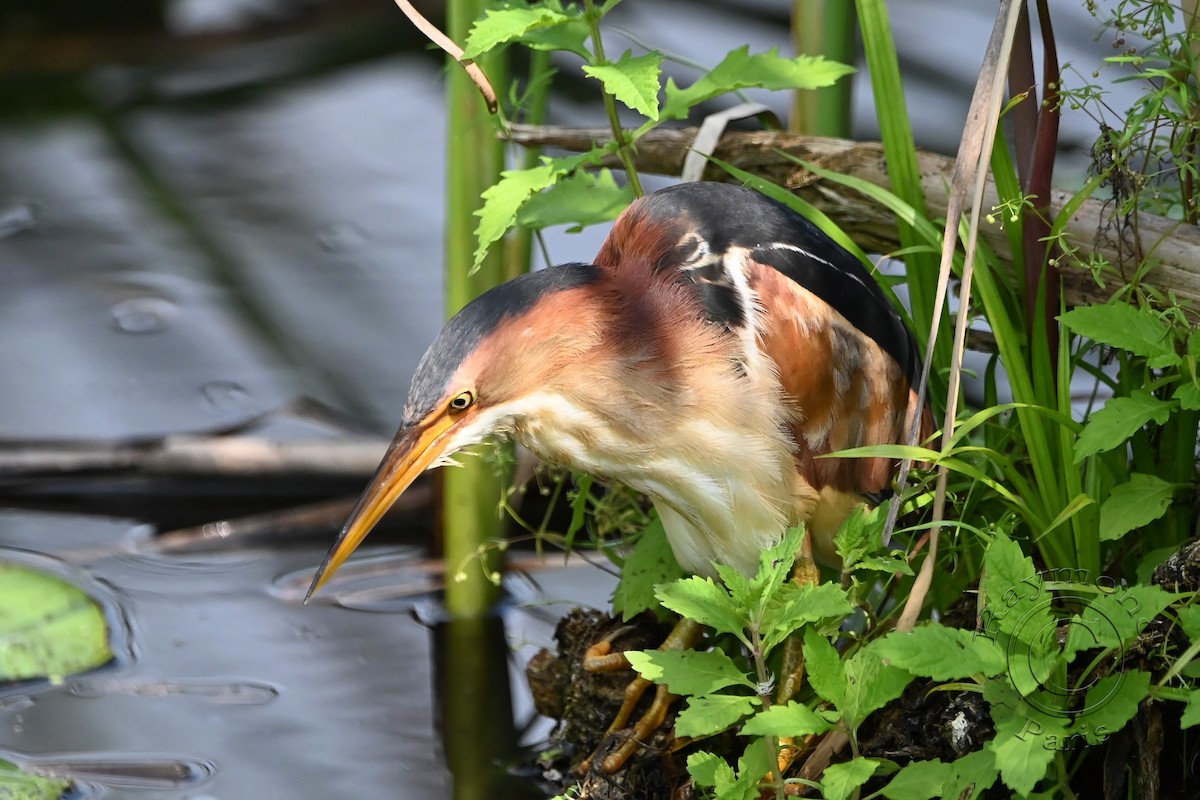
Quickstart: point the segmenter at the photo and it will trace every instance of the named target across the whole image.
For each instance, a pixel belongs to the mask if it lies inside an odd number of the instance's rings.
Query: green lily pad
[[[108,640],[108,628],[102,611],[96,602],[82,590],[59,578],[14,564],[0,562],[0,682],[44,678],[56,683],[71,675],[101,666],[114,658]],[[0,786],[0,800],[6,798]]]
[[[13,764],[0,760],[0,800],[59,800],[71,786],[71,781],[63,779],[41,777],[22,772]]]

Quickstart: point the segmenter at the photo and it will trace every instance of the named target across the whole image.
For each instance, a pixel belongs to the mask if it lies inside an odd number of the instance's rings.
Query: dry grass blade
[[[974,190],[968,239],[965,243],[965,253],[943,431],[943,441],[949,442],[955,426],[969,308],[971,281],[980,215],[991,152],[1000,113],[1004,82],[1017,24],[1024,5],[1013,0],[1002,0],[974,93],[960,145],[950,192],[933,323],[918,392],[920,402],[924,401],[938,328],[946,295],[968,187],[973,178]],[[912,631],[932,583],[941,521],[944,517],[948,471],[944,466],[939,468],[933,515],[935,526],[930,530],[929,549],[896,627],[900,631]],[[916,441],[915,425],[908,441]]]
[[[432,23],[427,20],[408,0],[393,0],[409,20],[431,41],[462,65],[483,96],[490,113],[496,114],[498,108],[497,95],[489,80],[478,65],[468,60],[464,61],[462,57],[464,50]]]

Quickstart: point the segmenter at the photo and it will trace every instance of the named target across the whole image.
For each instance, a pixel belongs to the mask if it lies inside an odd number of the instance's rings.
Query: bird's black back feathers
[[[821,299],[894,358],[912,385],[920,368],[920,357],[913,337],[892,304],[861,262],[807,219],[786,206],[755,191],[724,183],[700,182],[674,185],[648,196],[643,201],[652,216],[691,222],[710,253],[723,254],[734,246],[749,249],[753,259],[776,270]],[[744,311],[736,288],[723,273],[722,264],[714,262],[688,272],[711,319],[734,328],[744,323]],[[688,256],[680,251],[675,264],[661,263],[662,268],[678,268]],[[684,241],[678,250],[690,250],[699,243]]]

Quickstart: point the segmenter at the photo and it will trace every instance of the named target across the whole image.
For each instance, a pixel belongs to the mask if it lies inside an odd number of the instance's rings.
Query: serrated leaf
[[[518,212],[515,222],[521,226],[538,230],[557,225],[571,225],[567,232],[576,233],[589,226],[610,221],[616,218],[634,199],[632,191],[628,186],[618,186],[610,169],[603,169],[595,173],[580,170],[569,176],[560,179],[548,188],[531,196]]]
[[[1149,673],[1139,670],[1112,673],[1099,680],[1088,689],[1083,705],[1078,711],[1068,735],[1082,735],[1090,745],[1100,744],[1109,736],[1123,728],[1136,714],[1140,704],[1149,694],[1151,678]]]
[[[742,755],[738,759],[737,773],[738,777],[733,787],[720,796],[720,800],[758,800],[761,794],[759,785],[764,775],[770,770],[775,768],[774,760],[760,738],[753,738],[748,741]]]
[[[810,89],[830,86],[838,79],[855,71],[852,67],[826,60],[818,56],[780,57],[776,48],[761,54],[750,55],[748,45],[730,52],[721,63],[686,89],[681,89],[669,78],[661,114],[662,119],[677,119],[686,117],[693,106],[724,93],[744,88],[787,89]]]
[[[534,28],[516,40],[533,50],[571,52],[590,62],[593,56],[586,45],[590,32],[586,21],[580,16],[560,24],[543,28]]]
[[[1041,575],[1017,543],[999,533],[986,550],[984,560],[985,573],[983,583],[986,595],[986,606],[983,616],[983,630],[990,636],[1000,633],[1011,635],[1019,629],[1028,632],[1043,630],[1053,622],[1049,609],[1049,595]]]
[[[604,90],[631,109],[656,122],[659,117],[658,95],[660,90],[660,75],[663,55],[654,51],[635,57],[627,50],[616,63],[604,65],[584,65],[583,71],[603,84]]]
[[[1178,619],[1180,626],[1193,644],[1200,643],[1200,606],[1196,605],[1191,605],[1174,609]]]
[[[694,576],[668,584],[659,586],[655,594],[663,606],[686,618],[710,627],[718,632],[732,634],[744,640],[744,630],[748,622],[743,611],[736,606],[727,591],[711,579]]]
[[[621,571],[621,576],[613,595],[612,603],[614,611],[626,621],[645,610],[658,608],[658,602],[655,594],[657,586],[675,581],[682,577],[683,571],[676,561],[660,521],[656,518],[643,530],[639,539],[625,559]]]
[[[1189,694],[1184,711],[1181,718],[1180,724],[1181,728],[1189,728],[1200,724],[1200,689],[1193,689]]]
[[[953,774],[953,765],[936,760],[926,761],[914,761],[901,768],[882,791],[883,796],[889,800],[931,800],[936,797],[940,797],[943,784]]]
[[[663,650],[659,651],[629,651],[625,653],[632,667],[645,678],[653,682],[666,685],[673,694],[692,696],[697,695],[709,695],[721,689],[736,685],[754,689],[754,685],[734,662],[723,652],[718,650],[704,651]]]
[[[1156,476],[1137,473],[1132,473],[1129,481],[1114,488],[1101,506],[1100,513],[1099,533],[1101,541],[1112,541],[1161,517],[1170,506],[1175,489],[1174,485]]]
[[[952,773],[942,785],[942,797],[957,800],[972,800],[994,785],[998,774],[995,764],[995,755],[989,750],[985,748],[969,754],[951,763]]]
[[[707,696],[690,698],[686,707],[678,714],[675,724],[675,735],[689,737],[704,737],[724,731],[735,725],[752,712],[762,701],[755,696],[715,694]]]
[[[988,701],[996,732],[995,738],[984,747],[994,754],[996,768],[1005,784],[1020,795],[1027,795],[1044,776],[1057,751],[1057,746],[1065,740],[1067,721],[1065,716],[1046,713],[1018,698],[1012,687],[995,680],[984,686],[984,696]]]
[[[974,632],[931,623],[919,626],[909,633],[893,632],[882,638],[875,647],[876,652],[891,663],[913,674],[931,678],[937,682],[962,679],[978,674],[990,677],[1000,674],[1007,666],[1006,654],[991,638]]]
[[[1175,391],[1172,399],[1179,403],[1181,408],[1185,410],[1200,410],[1200,385],[1194,381],[1186,379]]]
[[[875,651],[875,644],[861,649],[844,663],[846,688],[843,702],[837,706],[850,727],[857,727],[870,714],[901,695],[912,679],[912,675],[899,667],[886,664]]]
[[[1129,397],[1115,397],[1107,401],[1103,407],[1091,415],[1079,436],[1074,448],[1074,463],[1079,464],[1087,457],[1096,453],[1103,452],[1124,444],[1130,437],[1148,423],[1152,421],[1161,425],[1166,422],[1175,406],[1173,401],[1162,400],[1142,390],[1134,390]]]
[[[810,584],[797,584],[788,582],[780,587],[771,601],[766,604],[760,625],[763,639],[762,649],[767,654],[805,624],[828,618],[842,618],[851,613],[854,608],[845,590],[836,583]]]
[[[845,800],[874,774],[879,765],[878,760],[860,757],[847,762],[831,765],[826,768],[822,776],[823,797],[827,800]]]
[[[882,543],[882,529],[886,515],[880,506],[870,510],[858,508],[844,521],[835,539],[835,548],[842,562],[843,574],[861,570],[892,572],[911,575],[912,571],[902,551],[886,549]]]
[[[546,28],[570,21],[570,16],[545,4],[534,6],[519,6],[488,10],[473,25],[468,35],[462,58],[466,60],[474,60],[498,46],[509,42],[535,30]]]
[[[477,246],[474,256],[474,267],[483,262],[491,245],[500,240],[516,221],[518,213],[534,194],[551,186],[560,176],[568,174],[580,166],[593,160],[595,155],[588,153],[583,155],[552,159],[543,158],[543,163],[530,169],[502,171],[500,181],[482,193],[483,206],[474,213],[480,219],[476,230]]]
[[[1083,611],[1072,618],[1065,647],[1070,655],[1083,650],[1099,648],[1118,649],[1130,643],[1137,634],[1175,600],[1176,596],[1154,585],[1137,584],[1127,587],[1120,587],[1107,594],[1102,594],[1093,599]]]
[[[859,507],[853,511],[842,524],[834,539],[835,549],[842,562],[844,572],[852,571],[854,565],[865,554],[882,548],[881,536],[877,534],[874,526],[868,525],[868,517],[879,509],[868,511]]]
[[[732,766],[722,758],[709,752],[697,752],[688,756],[687,761],[688,772],[692,777],[694,783],[699,786],[717,789],[718,796],[723,788],[733,784],[736,777]]]
[[[1156,313],[1147,307],[1136,307],[1121,302],[1102,305],[1082,306],[1065,313],[1059,317],[1060,321],[1074,332],[1099,343],[1118,348],[1149,359],[1151,367],[1162,368],[1179,364],[1181,360],[1175,351],[1169,324]]]
[[[835,648],[827,639],[811,630],[806,630],[804,638],[804,657],[809,681],[818,695],[840,708],[846,698],[846,679],[840,658]]]
[[[768,709],[761,711],[743,725],[740,733],[747,735],[786,737],[798,737],[822,733],[830,729],[831,724],[806,706],[795,701],[790,701],[784,705],[776,705]]]

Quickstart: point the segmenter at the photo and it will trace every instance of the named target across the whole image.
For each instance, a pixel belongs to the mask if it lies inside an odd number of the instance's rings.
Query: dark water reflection
[[[419,547],[383,548],[356,564],[316,602],[303,607],[301,591],[323,553],[318,542],[284,550],[191,553],[176,559],[145,550],[145,539],[120,521],[47,514],[0,512],[0,533],[7,545],[0,557],[34,563],[77,580],[106,603],[120,653],[113,664],[55,687],[39,682],[0,689],[0,756],[42,773],[69,776],[111,798],[404,798],[537,797],[538,785],[512,774],[520,744],[537,733],[519,734],[533,716],[518,673],[531,644],[547,642],[560,608],[512,605],[504,614],[472,622],[438,622],[437,576]],[[582,572],[549,573],[547,590],[515,578],[510,595],[530,599],[580,583]],[[597,584],[596,601],[602,600],[607,587]],[[55,555],[30,556],[32,548]]]

